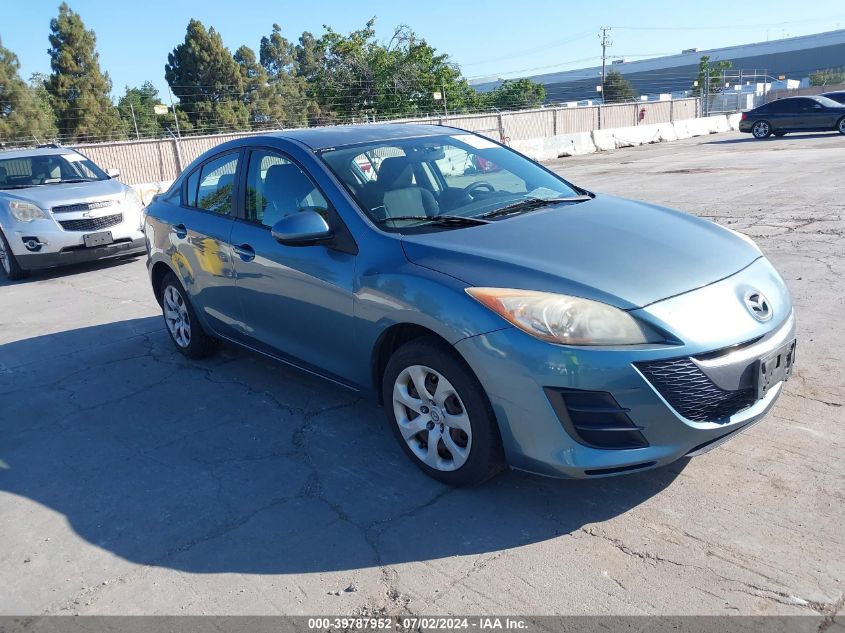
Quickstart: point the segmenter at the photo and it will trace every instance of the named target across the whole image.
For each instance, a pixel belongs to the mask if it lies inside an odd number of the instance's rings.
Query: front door
[[[248,161],[244,202],[244,218],[235,222],[231,238],[235,253],[234,266],[241,305],[244,334],[250,344],[339,379],[350,378],[354,363],[351,357],[353,334],[353,284],[356,256],[324,245],[302,246],[284,246],[271,236],[271,227],[282,218],[305,209],[315,210],[327,216],[330,226],[335,219],[328,217],[334,213],[326,199],[313,182],[298,165],[274,150],[255,149],[251,152]]]

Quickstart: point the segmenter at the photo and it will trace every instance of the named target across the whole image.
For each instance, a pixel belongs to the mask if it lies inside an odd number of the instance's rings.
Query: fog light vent
[[[621,408],[610,393],[604,392],[545,387],[544,390],[564,428],[576,441],[589,447],[614,450],[641,448],[648,446],[648,442],[640,431],[642,427],[637,427],[627,415],[628,409]]]

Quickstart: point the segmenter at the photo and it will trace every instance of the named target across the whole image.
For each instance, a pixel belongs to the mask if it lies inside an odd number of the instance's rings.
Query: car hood
[[[405,254],[411,262],[452,276],[472,286],[505,287],[563,293],[598,300],[625,309],[633,309],[707,285],[736,273],[762,256],[760,252],[748,239],[718,225],[685,213],[649,204],[599,194],[590,201],[547,208],[479,226],[402,237]]]
[[[120,182],[114,179],[80,183],[54,184],[38,186],[22,189],[0,190],[0,196],[10,199],[22,200],[31,202],[44,209],[49,209],[55,206],[109,199],[116,199],[123,193],[125,186]]]

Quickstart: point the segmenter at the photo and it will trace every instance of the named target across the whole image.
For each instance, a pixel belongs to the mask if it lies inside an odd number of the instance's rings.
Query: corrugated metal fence
[[[408,122],[448,125],[476,132],[506,144],[515,141],[603,129],[667,122],[694,118],[700,115],[699,99],[691,98],[669,101],[642,102],[573,108],[546,108],[509,112],[486,113],[402,120]],[[147,183],[173,180],[190,162],[209,149],[225,141],[261,134],[267,132],[244,132],[238,133],[163,139],[115,142],[79,145],[74,147],[103,167],[120,169],[122,181],[130,184]]]

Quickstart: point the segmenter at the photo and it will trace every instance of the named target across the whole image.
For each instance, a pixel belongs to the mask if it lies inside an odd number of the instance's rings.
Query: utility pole
[[[172,112],[174,117],[176,131],[178,139],[181,139],[181,135],[178,120],[177,112],[176,112],[173,100],[173,95],[169,86],[168,88],[169,98]]]
[[[130,100],[130,103],[129,103],[136,135],[136,139],[140,141],[140,137],[136,118],[134,111],[134,107]]]
[[[612,43],[609,34],[611,27],[601,27],[601,32],[600,36],[602,49],[602,67],[601,74],[602,100],[604,104],[605,79],[606,75],[606,53],[607,49]]]
[[[603,107],[606,103],[605,94],[606,60],[606,55],[607,49],[612,43],[609,36],[610,27],[601,27],[600,37],[602,49],[601,87],[601,96],[602,104],[597,108],[598,120],[598,128],[602,129],[602,113]]]

